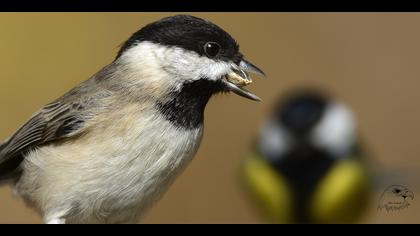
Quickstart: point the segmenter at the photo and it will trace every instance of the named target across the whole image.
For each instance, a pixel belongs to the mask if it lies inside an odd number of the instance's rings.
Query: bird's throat
[[[182,88],[176,91],[172,91],[168,100],[158,103],[158,109],[165,117],[168,120],[178,127],[186,129],[195,129],[203,124],[205,107],[212,95],[225,91],[225,86],[220,82],[216,82],[205,79],[201,79],[195,81],[187,82],[183,84]]]

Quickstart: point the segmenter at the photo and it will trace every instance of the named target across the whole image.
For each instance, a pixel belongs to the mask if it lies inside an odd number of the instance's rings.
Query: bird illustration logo
[[[382,194],[379,201],[378,208],[379,211],[386,210],[387,212],[400,210],[408,208],[410,205],[410,201],[414,199],[414,193],[406,187],[401,185],[392,185],[385,189],[385,190]]]

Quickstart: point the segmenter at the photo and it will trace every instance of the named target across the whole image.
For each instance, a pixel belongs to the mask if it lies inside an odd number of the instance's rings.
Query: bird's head
[[[282,157],[291,152],[301,155],[306,156],[311,153],[315,149],[324,151],[335,157],[343,157],[347,155],[355,145],[356,137],[356,123],[351,111],[346,105],[339,101],[328,96],[324,93],[312,88],[310,89],[300,89],[292,91],[279,99],[271,115],[260,131],[259,145],[264,155],[273,157],[275,159]]]
[[[235,40],[225,31],[211,22],[196,17],[185,15],[179,15],[165,18],[147,25],[132,35],[122,46],[115,61],[126,66],[132,71],[137,71],[143,74],[142,78],[153,78],[153,82],[158,86],[164,86],[171,90],[181,90],[187,84],[195,87],[207,96],[215,93],[231,91],[241,96],[254,100],[260,100],[257,96],[241,88],[253,82],[248,72],[264,75],[262,71],[244,59]]]
[[[391,211],[403,209],[408,207],[410,204],[408,200],[413,200],[414,198],[414,193],[406,187],[401,185],[392,185],[385,189],[385,190],[382,194],[379,202],[378,209],[380,210],[384,209],[387,211]]]
[[[405,200],[408,198],[412,200],[413,198],[414,200],[414,195],[412,191],[407,188],[407,187],[399,185],[392,185],[394,186],[390,186],[386,191],[387,195],[390,196],[403,199]]]

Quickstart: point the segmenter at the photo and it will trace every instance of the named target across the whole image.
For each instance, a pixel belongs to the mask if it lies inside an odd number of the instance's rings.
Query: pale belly
[[[24,172],[16,187],[17,191],[26,201],[40,212],[46,221],[52,218],[61,216],[66,219],[66,223],[134,223],[160,198],[177,176],[196,153],[202,136],[202,127],[192,130],[180,130],[173,126],[170,122],[163,120],[158,121],[144,120],[143,125],[131,126],[122,130],[120,125],[113,129],[104,129],[99,132],[109,132],[113,134],[102,136],[109,138],[99,139],[95,135],[57,146],[46,146],[29,154],[24,161]]]

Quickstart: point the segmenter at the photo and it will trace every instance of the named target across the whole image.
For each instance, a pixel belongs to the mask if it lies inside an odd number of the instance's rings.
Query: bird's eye
[[[211,57],[215,57],[220,53],[221,49],[220,45],[218,43],[214,42],[207,42],[204,46],[204,52],[205,52],[207,56]]]
[[[393,192],[398,194],[399,193],[402,191],[398,189],[394,189]]]

